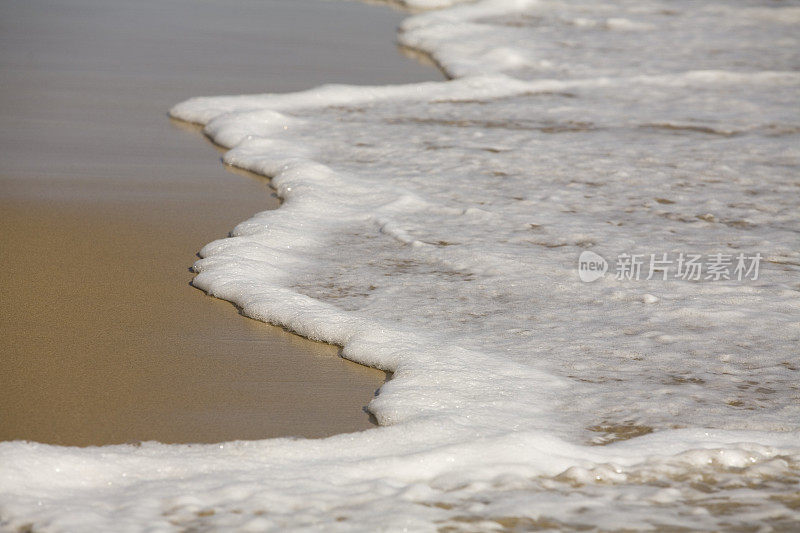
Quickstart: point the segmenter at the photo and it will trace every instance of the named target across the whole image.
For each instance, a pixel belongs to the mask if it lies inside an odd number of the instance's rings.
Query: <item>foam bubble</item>
[[[269,176],[284,205],[239,224],[230,237],[204,247],[195,285],[239,305],[246,314],[343,347],[344,357],[395,373],[368,407],[383,428],[316,441],[283,439],[209,446],[118,446],[95,449],[69,449],[25,443],[1,443],[3,515],[13,527],[30,522],[57,530],[169,528],[324,529],[574,528],[587,523],[610,529],[624,526],[718,528],[760,521],[781,527],[799,520],[795,490],[800,470],[797,345],[800,338],[796,198],[798,114],[795,29],[783,15],[796,15],[796,8],[779,5],[747,11],[743,2],[708,5],[687,2],[613,3],[491,0],[418,15],[404,23],[401,41],[428,54],[457,80],[389,87],[328,86],[301,93],[192,99],[173,108],[173,117],[203,123],[212,139],[229,148],[225,162]],[[758,280],[617,279],[611,263],[618,254],[742,253],[766,256]],[[607,273],[587,284],[578,277],[577,259],[586,249],[610,262]]]

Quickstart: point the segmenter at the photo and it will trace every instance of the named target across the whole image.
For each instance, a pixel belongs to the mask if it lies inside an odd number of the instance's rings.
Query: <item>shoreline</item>
[[[44,1],[31,6],[5,6],[6,15],[21,21],[20,31],[11,35],[4,63],[28,65],[9,70],[9,91],[2,94],[2,116],[18,130],[0,135],[0,145],[9,156],[0,166],[0,202],[3,226],[4,272],[0,281],[6,300],[0,327],[3,354],[0,440],[30,440],[52,444],[85,446],[154,440],[166,443],[203,443],[291,436],[322,437],[374,427],[363,408],[386,378],[385,373],[342,359],[338,347],[307,340],[285,330],[241,316],[232,305],[192,287],[189,268],[198,249],[256,213],[279,205],[267,181],[224,168],[215,150],[198,141],[198,128],[168,119],[164,111],[187,96],[228,92],[289,91],[314,87],[332,74],[366,84],[437,79],[436,72],[407,60],[386,37],[387,26],[404,16],[383,6],[272,3],[234,7],[188,10],[179,3],[164,18],[192,15],[169,34],[157,29],[138,28],[150,39],[179,43],[170,62],[148,65],[148,52],[130,45],[141,37],[133,34],[97,47],[90,25],[112,27],[127,18],[99,3],[86,21],[67,5],[54,17],[41,16]],[[225,62],[226,43],[237,44],[244,36],[228,32],[227,22],[250,18],[268,13],[275,28],[266,42],[236,52],[239,62]],[[214,16],[208,40],[223,52],[209,59],[196,47],[194,26]],[[371,48],[354,60],[326,51],[325,40],[343,40],[343,48],[363,49],[366,38]],[[291,23],[318,30],[309,45],[298,45],[294,33],[280,30]],[[41,46],[25,25],[44,25],[61,47]],[[213,80],[193,75],[199,60],[212,62]],[[267,39],[260,24],[251,24],[251,40]],[[298,66],[287,79],[284,64],[292,59]],[[133,13],[125,23],[149,21]],[[281,42],[292,42],[292,48],[281,51]],[[169,85],[186,80],[186,89]],[[19,55],[23,49],[33,50],[28,58]]]
[[[202,247],[191,284],[257,318],[342,347],[319,345],[353,361],[392,372],[368,407],[381,427],[317,440],[285,438],[186,445],[152,442],[85,449],[0,441],[1,523],[17,529],[275,530],[313,528],[349,530],[580,529],[790,528],[800,520],[795,506],[800,458],[794,383],[797,299],[790,267],[796,233],[787,154],[793,151],[789,104],[800,83],[790,55],[768,46],[770,36],[792,43],[791,7],[705,9],[694,5],[643,11],[624,2],[601,7],[481,2],[409,21],[399,40],[430,50],[459,79],[383,87],[328,86],[300,93],[193,98],[176,103],[169,115],[203,123],[212,145],[231,147],[222,158],[246,183],[272,186],[279,210],[257,213],[235,227],[234,236]],[[25,205],[20,205],[18,230],[7,232],[25,244],[34,239],[64,250],[33,287],[61,287],[62,308],[70,308],[70,257],[87,258],[85,290],[109,276],[91,252],[121,238],[135,248],[115,257],[118,283],[137,284],[129,259],[149,258],[154,269],[173,264],[161,256],[187,244],[158,236],[188,218],[165,208],[163,224],[149,229],[135,203],[115,205],[100,213],[94,242],[70,242],[25,220]],[[246,345],[230,328],[208,329],[186,318],[210,306],[185,304],[176,312],[161,285],[151,322],[205,344],[221,340]],[[198,358],[209,378],[194,384],[206,392],[230,371],[235,351]],[[284,372],[268,385],[307,392],[331,384],[329,376],[288,383]],[[580,275],[588,248],[607,277],[590,280]],[[235,408],[215,418],[189,413],[209,425],[243,424]],[[265,382],[249,372],[240,376],[236,400]],[[89,324],[120,319],[111,305],[83,318]],[[48,214],[68,234],[76,216],[63,210]],[[748,255],[755,275],[736,275],[734,265]],[[556,79],[531,77],[545,67],[556,67]],[[277,418],[298,420],[291,404]],[[343,412],[326,403],[319,418]],[[644,245],[661,247],[669,253],[648,253]],[[144,321],[131,338],[153,327]],[[355,397],[340,405],[350,414]],[[289,342],[308,342],[284,331]]]

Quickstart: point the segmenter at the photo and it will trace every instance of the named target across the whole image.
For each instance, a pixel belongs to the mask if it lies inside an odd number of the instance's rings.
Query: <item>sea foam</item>
[[[248,315],[342,347],[346,358],[394,373],[368,407],[382,428],[320,440],[274,440],[207,446],[119,446],[78,450],[23,443],[1,444],[3,512],[7,524],[34,523],[57,530],[171,528],[409,530],[533,528],[717,528],[754,524],[785,526],[799,521],[796,487],[800,477],[800,399],[798,391],[800,320],[798,193],[798,6],[794,3],[603,2],[490,0],[417,15],[403,23],[400,42],[433,57],[452,81],[383,87],[327,86],[296,94],[196,98],[173,107],[173,117],[204,124],[207,135],[228,149],[224,162],[270,177],[284,205],[239,224],[231,236],[203,247],[194,284],[212,295],[235,302]],[[617,279],[614,270],[590,284],[578,278],[577,258],[587,249],[610,261],[623,254],[763,257],[757,277],[683,280],[671,269],[652,279]]]

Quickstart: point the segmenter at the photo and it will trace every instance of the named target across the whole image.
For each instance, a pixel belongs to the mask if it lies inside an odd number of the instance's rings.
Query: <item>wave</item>
[[[797,345],[800,338],[797,233],[798,95],[796,5],[753,7],[747,1],[721,4],[489,0],[416,15],[403,24],[400,43],[428,55],[451,77],[451,81],[380,87],[328,86],[295,94],[194,98],[171,109],[173,117],[203,124],[208,137],[228,149],[224,163],[269,176],[284,205],[246,220],[228,237],[203,247],[194,284],[213,295],[236,303],[248,316],[287,327],[306,337],[340,345],[346,358],[394,373],[368,407],[382,427],[318,441],[285,439],[206,446],[144,445],[80,450],[19,443],[0,444],[0,458],[11,469],[2,484],[7,514],[71,528],[139,529],[144,522],[184,528],[484,530],[488,528],[720,528],[761,522],[778,526],[796,523],[800,454]],[[727,275],[682,279],[676,257],[726,258]],[[618,267],[589,284],[579,278],[578,257],[588,250]],[[620,276],[620,257],[643,257],[642,269],[662,261],[656,276]],[[737,279],[734,258],[763,258],[758,275]],[[38,474],[61,468],[54,493]]]

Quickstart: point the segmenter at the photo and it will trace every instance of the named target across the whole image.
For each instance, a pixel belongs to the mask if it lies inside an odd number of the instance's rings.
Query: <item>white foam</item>
[[[80,450],[21,443],[0,444],[2,513],[13,526],[31,522],[58,530],[207,528],[348,530],[527,527],[717,527],[753,523],[789,524],[800,519],[793,495],[800,471],[798,373],[799,320],[797,182],[800,77],[792,47],[773,48],[774,41],[796,46],[795,7],[771,6],[745,12],[739,2],[711,5],[686,2],[602,3],[492,0],[419,15],[405,22],[401,42],[432,55],[455,81],[389,87],[329,86],[301,93],[192,99],[171,110],[177,118],[203,123],[213,140],[230,148],[224,161],[271,177],[285,205],[239,224],[230,237],[204,247],[195,285],[241,306],[246,314],[343,347],[344,357],[395,373],[368,407],[384,428],[317,441],[284,439],[213,446],[121,446]],[[757,281],[617,281],[611,274],[590,284],[579,281],[575,262],[584,248],[610,259],[621,253],[762,253],[766,259]]]

